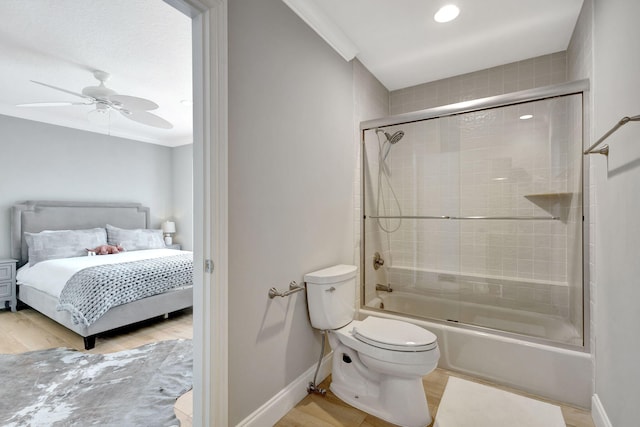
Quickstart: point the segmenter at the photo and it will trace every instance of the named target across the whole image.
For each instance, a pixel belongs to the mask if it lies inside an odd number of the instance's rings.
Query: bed
[[[29,201],[13,205],[11,215],[11,253],[13,258],[18,259],[18,267],[32,268],[29,263],[29,248],[26,240],[34,233],[53,230],[85,230],[105,228],[109,225],[115,229],[132,230],[145,230],[150,228],[150,212],[148,208],[136,203],[97,203],[75,202]],[[59,298],[27,283],[18,283],[18,300],[78,334],[83,337],[85,349],[89,350],[95,346],[95,339],[98,334],[145,320],[191,307],[193,302],[193,285],[183,286],[109,308],[106,312],[90,323],[78,321],[78,317],[66,310],[58,310]],[[181,253],[186,258],[190,252],[167,249],[158,249],[158,251],[167,251],[177,259]],[[119,255],[105,255],[76,260],[81,264],[89,262],[88,258],[102,259],[111,259]],[[34,271],[40,264],[50,263],[48,261],[33,266]]]

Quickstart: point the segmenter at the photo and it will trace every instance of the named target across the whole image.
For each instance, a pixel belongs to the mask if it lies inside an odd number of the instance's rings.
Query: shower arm
[[[607,144],[598,149],[595,148],[599,145],[622,126],[632,121],[640,121],[640,115],[629,117],[624,117],[611,129],[606,133],[586,150],[584,152],[585,155],[594,154],[602,154],[608,157],[609,149],[609,145]]]

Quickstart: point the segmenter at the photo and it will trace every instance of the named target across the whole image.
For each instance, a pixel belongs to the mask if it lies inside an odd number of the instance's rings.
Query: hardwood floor
[[[12,354],[55,347],[67,347],[85,351],[82,338],[32,309],[23,309],[15,313],[0,309],[0,353]],[[388,427],[393,425],[349,406],[340,400],[328,390],[330,381],[330,377],[320,385],[327,390],[327,396],[309,395],[275,425],[279,427],[300,426]],[[155,319],[130,327],[120,329],[97,338],[95,348],[88,353],[108,353],[137,347],[151,342],[170,339],[185,338],[191,339],[193,335],[191,310],[185,310],[172,315],[169,319]],[[595,427],[589,412],[544,399],[454,372],[437,369],[423,379],[432,416],[435,416],[449,376],[454,376],[473,381],[541,400],[561,406],[563,416],[568,427]],[[183,427],[192,427],[192,392],[188,392],[177,400],[175,407],[175,412]]]
[[[153,342],[172,339],[189,339],[193,338],[192,315],[191,308],[170,315],[168,319],[158,318],[147,321],[98,336],[96,340],[96,347],[88,351],[84,350],[83,338],[34,310],[29,308],[25,308],[13,313],[7,310],[0,310],[0,353],[7,354],[12,354],[58,347],[66,347],[89,353],[98,354],[115,352],[133,348]],[[183,427],[192,427],[192,390],[178,398],[174,410]]]
[[[336,397],[329,389],[330,376],[319,386],[328,390],[325,397],[315,394],[306,396],[301,402],[277,423],[276,427],[310,426],[319,427],[391,427],[395,425],[363,412],[348,405]],[[439,404],[449,377],[453,376],[487,385],[560,406],[567,427],[595,427],[589,411],[576,408],[536,396],[457,373],[441,369],[437,369],[422,379],[426,391],[428,404],[432,417],[435,418]]]

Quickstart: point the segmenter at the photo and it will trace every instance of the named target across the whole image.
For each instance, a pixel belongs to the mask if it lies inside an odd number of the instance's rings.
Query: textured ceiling
[[[191,19],[159,0],[0,0],[0,59],[0,114],[13,116],[169,146],[174,146],[192,142],[192,107],[179,101],[192,99],[191,60]],[[22,103],[65,101],[82,102],[81,98],[31,83],[34,80],[80,93],[84,87],[99,84],[92,74],[93,70],[102,70],[112,74],[107,86],[120,94],[146,98],[160,105],[153,113],[171,122],[175,127],[169,130],[159,129],[136,123],[117,114],[112,116],[108,126],[95,125],[88,121],[87,113],[96,107],[86,106],[42,107],[15,107]]]
[[[551,53],[566,50],[584,0],[319,0],[283,0],[328,41],[336,38],[340,41],[346,38],[349,50],[390,90],[398,89]],[[433,16],[439,7],[448,3],[456,4],[461,10],[459,17],[452,22],[441,24],[434,22]]]

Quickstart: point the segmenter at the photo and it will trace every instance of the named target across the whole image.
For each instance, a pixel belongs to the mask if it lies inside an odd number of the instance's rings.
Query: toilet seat
[[[365,343],[379,348],[396,351],[407,352],[415,352],[430,351],[437,347],[437,337],[432,333],[415,325],[405,322],[390,319],[386,319],[374,317],[368,317],[361,322],[351,330],[352,335],[358,340]]]

